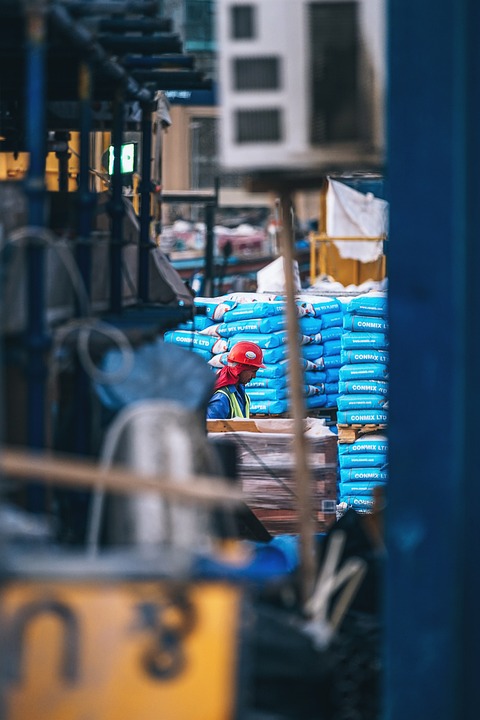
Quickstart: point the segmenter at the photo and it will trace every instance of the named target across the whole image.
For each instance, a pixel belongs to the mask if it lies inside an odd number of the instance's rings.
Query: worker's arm
[[[212,397],[209,402],[207,409],[207,419],[230,419],[230,404],[228,398],[222,393],[216,392]]]

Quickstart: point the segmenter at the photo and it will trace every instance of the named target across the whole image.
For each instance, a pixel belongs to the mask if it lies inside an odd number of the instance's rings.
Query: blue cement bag
[[[324,298],[320,299],[315,299],[312,303],[316,317],[322,316],[322,317],[326,314],[337,314],[342,312],[342,305],[337,298]]]
[[[324,394],[323,390],[318,386],[316,385],[310,385],[306,384],[308,385],[304,385],[304,396],[307,397],[318,396],[316,395]]]
[[[277,401],[286,399],[288,395],[288,389],[286,385],[281,387],[271,388],[250,388],[250,383],[246,389],[246,390],[251,402]]]
[[[343,319],[343,328],[348,331],[363,332],[388,332],[388,322],[383,318],[377,317],[370,317],[346,314]]]
[[[317,382],[319,383],[315,383],[313,386],[317,388],[320,394],[326,394],[326,392],[325,388],[326,384],[322,382]]]
[[[362,425],[373,424],[378,424],[380,425],[387,424],[388,420],[388,412],[385,410],[350,410],[348,411],[339,411],[337,417],[338,424],[358,424]]]
[[[350,300],[346,307],[346,311],[351,314],[360,315],[386,317],[387,313],[387,297],[364,296],[360,296]]]
[[[345,469],[362,467],[383,468],[387,465],[387,455],[383,453],[381,454],[355,453],[357,454],[339,454],[339,460],[340,468]]]
[[[377,410],[381,410],[387,407],[388,400],[384,396],[369,394],[354,394],[348,395],[341,395],[338,401],[338,408],[342,411],[370,409]]]
[[[374,468],[356,468],[340,469],[340,482],[345,483],[356,482],[360,481],[364,482],[377,481],[386,482],[388,479],[388,471],[385,469],[378,468],[372,467]]]
[[[339,501],[344,502],[351,508],[358,512],[369,512],[373,511],[374,507],[374,501],[373,497],[361,496],[346,495],[344,496],[340,496]]]
[[[299,328],[301,333],[305,335],[313,335],[317,334],[321,332],[323,323],[321,318],[305,316],[301,318],[298,322]]]
[[[226,312],[223,319],[225,323],[236,322],[244,320],[249,320],[253,318],[260,318],[269,317],[275,315],[280,315],[285,311],[285,306],[283,303],[273,302],[254,302],[250,303],[240,303],[234,308]]]
[[[327,398],[326,394],[321,394],[305,398],[305,405],[307,409],[311,409],[315,408],[324,407],[326,406]]]
[[[366,348],[364,349],[346,350],[342,350],[341,357],[342,355],[342,364],[371,363],[378,363],[387,365],[389,360],[389,351]]]
[[[318,344],[322,341],[320,339],[321,335],[319,334],[311,336],[300,334],[298,336],[298,344],[301,345]]]
[[[340,355],[330,355],[323,358],[323,368],[327,370],[330,369],[336,368],[336,369],[340,368],[342,364]]]
[[[237,342],[244,341],[248,341],[253,342],[263,349],[267,349],[271,348],[280,347],[287,343],[288,337],[286,332],[273,332],[271,333],[243,333],[232,336],[228,338],[228,349],[232,349]]]
[[[328,328],[337,327],[343,327],[343,314],[327,313],[329,314],[322,315],[322,321],[324,330]]]
[[[255,333],[263,334],[264,333],[271,333],[282,330],[286,327],[286,318],[280,315],[261,318],[254,318],[229,322],[222,322],[217,329],[218,334],[223,337],[230,337],[238,334]]]
[[[325,356],[340,356],[342,347],[341,340],[331,340],[323,343],[324,353]]]
[[[312,343],[312,344],[301,346],[301,354],[303,358],[311,361],[318,365],[317,360],[323,356],[324,351],[323,346]]]
[[[337,313],[341,312],[342,308],[340,303],[337,299],[333,298],[318,296],[304,296],[301,295],[297,297],[296,303],[299,309],[299,316],[301,317],[306,315],[320,317],[327,313]]]
[[[165,332],[164,339],[165,342],[185,347],[187,349],[191,348],[209,350],[211,354],[226,352],[228,348],[227,342],[223,339],[194,332],[184,331],[174,331]]]
[[[339,395],[337,394],[328,394],[327,397],[326,407],[336,407]]]
[[[311,361],[301,357],[300,360],[300,366],[305,372],[309,371],[314,372],[319,372],[320,370],[319,366]]]
[[[251,402],[250,407],[250,414],[253,415],[261,414],[262,415],[277,415],[285,413],[288,411],[288,400],[281,400],[276,402],[264,401],[257,401]]]
[[[269,389],[287,388],[287,376],[284,374],[278,377],[260,377],[257,373],[257,376],[248,383],[247,391],[249,395],[252,389],[256,388]]]
[[[194,300],[195,307],[204,308],[204,311],[207,317],[216,322],[220,322],[223,320],[225,313],[235,307],[236,303],[235,301],[211,298],[204,298],[196,297]]]
[[[181,330],[185,330],[201,332],[207,328],[215,325],[214,321],[207,317],[203,315],[195,315],[193,319],[184,323],[178,325],[176,329]]]
[[[288,350],[287,345],[282,345],[282,346],[266,349],[263,352],[263,356],[264,364],[274,364],[283,360],[287,360]],[[247,339],[246,337],[242,339]]]
[[[286,383],[286,377],[288,369],[288,360],[283,360],[273,364],[266,364],[265,362],[265,367],[257,370],[256,380],[266,378],[280,378],[285,379]]]
[[[341,381],[339,384],[338,391],[342,394],[363,394],[368,393],[386,396],[388,395],[388,383],[384,381],[365,380],[363,381]]]
[[[339,380],[340,367],[335,367],[333,368],[327,368],[325,371],[325,377],[326,375],[325,381],[328,383],[334,383],[338,384]],[[338,393],[338,388],[337,391]]]
[[[304,381],[308,384],[314,385],[318,385],[322,383],[325,383],[326,379],[326,372],[322,371],[305,371],[304,374]]]
[[[340,340],[344,332],[343,328],[339,326],[331,327],[322,330],[320,334],[321,337],[319,341],[324,343],[330,341],[336,340]]]
[[[379,433],[370,433],[352,443],[338,443],[338,449],[339,455],[378,454],[387,456],[388,446],[388,441],[386,436]]]
[[[386,381],[388,378],[388,366],[381,364],[371,363],[359,364],[346,364],[341,367],[339,371],[339,377],[340,381],[377,381],[375,380]]]
[[[324,384],[326,394],[339,396],[338,382],[329,382]]]
[[[386,349],[388,345],[387,335],[383,333],[345,332],[342,337],[342,347],[344,350],[365,348],[382,349]]]
[[[377,487],[385,487],[385,483],[382,481],[370,481],[372,482],[358,483],[346,483],[340,482],[338,486],[338,491],[340,498],[347,496],[373,496],[373,490]]]

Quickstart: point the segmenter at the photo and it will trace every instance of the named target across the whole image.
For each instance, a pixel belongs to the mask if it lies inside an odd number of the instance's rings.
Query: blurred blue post
[[[26,55],[25,102],[26,144],[29,155],[29,164],[25,187],[28,203],[28,225],[34,228],[45,228],[45,166],[47,142],[45,116],[46,10],[44,0],[33,0],[26,5]],[[49,343],[45,331],[45,253],[42,241],[37,237],[30,237],[27,247],[27,327],[25,340],[27,353],[27,443],[30,448],[43,448],[45,443],[45,389],[47,370],[44,356]],[[27,488],[27,508],[35,513],[44,510],[45,492],[43,486],[34,484]]]
[[[91,190],[90,165],[90,134],[92,127],[92,112],[91,108],[92,94],[92,69],[89,61],[81,61],[79,69],[79,118],[80,140],[79,181],[77,194],[78,202],[78,233],[76,249],[76,259],[88,299],[90,299],[91,289],[92,242],[91,238],[92,216],[95,201],[95,195]],[[83,454],[89,453],[90,447],[91,413],[90,380],[77,359],[76,365],[75,384],[75,426],[74,451]],[[79,315],[88,311],[88,307],[83,309],[78,306],[76,311]]]
[[[480,625],[478,607],[480,595],[480,524],[477,517],[480,497],[477,427],[478,418],[480,337],[478,327],[480,312],[480,201],[480,44],[480,4],[475,0],[390,0],[388,23],[388,145],[387,176],[390,205],[389,284],[391,360],[390,369],[390,473],[386,522],[388,555],[385,719],[392,720],[478,720],[480,704]]]
[[[121,153],[122,145],[125,103],[121,90],[117,90],[114,104],[113,115],[112,140],[114,155],[112,182],[112,192],[110,204],[111,224],[110,253],[110,311],[115,314],[120,314],[122,309],[122,267],[123,245],[123,222],[125,211],[123,199],[123,193],[121,167]]]
[[[142,149],[140,193],[141,197],[140,210],[140,229],[138,259],[138,295],[140,300],[146,304],[149,300],[149,265],[150,253],[153,246],[150,237],[151,214],[150,210],[151,192],[151,163],[152,141],[152,104],[145,101],[142,105]]]

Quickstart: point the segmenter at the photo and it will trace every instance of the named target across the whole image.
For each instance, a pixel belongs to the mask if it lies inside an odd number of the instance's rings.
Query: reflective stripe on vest
[[[250,401],[249,396],[245,393],[246,402],[245,411],[245,415],[243,415],[241,408],[236,395],[225,387],[218,389],[217,392],[222,394],[226,396],[229,401],[230,407],[230,418],[249,418],[250,414]]]

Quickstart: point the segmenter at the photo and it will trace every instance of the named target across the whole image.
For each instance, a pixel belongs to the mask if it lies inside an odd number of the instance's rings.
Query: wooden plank
[[[369,424],[365,425],[357,424],[338,424],[338,439],[339,443],[352,443],[359,438],[368,434],[386,431],[387,425],[383,424]]]
[[[254,420],[246,419],[217,419],[213,420],[207,420],[207,431],[212,433],[225,432],[233,432],[237,431],[248,432],[259,432],[258,428]]]
[[[222,478],[198,475],[181,477],[181,482],[164,474],[141,474],[127,468],[116,466],[105,467],[77,457],[48,456],[24,450],[1,448],[0,457],[0,471],[8,477],[25,481],[30,478],[65,487],[86,488],[94,490],[102,489],[114,492],[129,494],[143,492],[150,492],[162,495],[171,500],[193,503],[203,503],[210,506],[227,505],[241,505],[244,501],[244,495]]]

